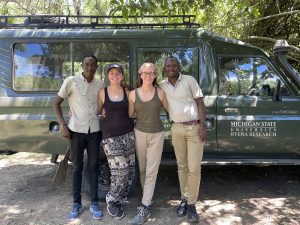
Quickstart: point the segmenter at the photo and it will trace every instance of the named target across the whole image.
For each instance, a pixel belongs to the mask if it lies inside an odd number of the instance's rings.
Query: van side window
[[[245,95],[268,96],[272,96],[274,91],[276,87],[277,80],[281,80],[281,95],[284,96],[290,95],[282,80],[274,71],[269,65],[265,59],[257,57],[233,57],[221,56],[220,59],[219,87],[219,95]]]
[[[13,48],[13,88],[17,91],[33,92],[48,91],[58,91],[63,81],[63,79],[69,76],[80,74],[82,72],[81,65],[83,55],[90,53],[93,53],[98,59],[98,68],[95,76],[100,79],[104,79],[105,75],[106,65],[115,62],[122,64],[124,66],[125,74],[125,80],[129,80],[128,72],[129,66],[129,47],[128,43],[118,42],[95,42],[89,41],[87,42],[76,42],[54,43],[16,43]]]
[[[198,50],[197,48],[182,48],[178,49],[174,48],[138,48],[138,68],[142,63],[147,62],[151,62],[155,64],[157,68],[158,72],[158,83],[162,81],[165,77],[163,73],[163,68],[164,62],[167,57],[171,55],[177,57],[181,65],[181,73],[183,74],[190,75],[194,76],[197,81],[198,81]]]

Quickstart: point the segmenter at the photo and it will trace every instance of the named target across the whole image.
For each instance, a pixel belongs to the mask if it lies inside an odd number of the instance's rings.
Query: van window
[[[96,74],[97,78],[104,80],[107,65],[111,63],[119,63],[123,65],[125,73],[125,81],[128,81],[129,60],[129,47],[127,43],[119,42],[110,42],[104,43],[94,42],[80,42],[76,43],[72,42],[64,43],[18,43],[14,45],[13,52],[13,88],[17,91],[29,91],[33,92],[38,91],[58,91],[62,83],[64,78],[81,73],[82,71],[81,67],[82,57],[86,54],[93,53],[98,59],[98,68]]]
[[[220,70],[219,87],[219,91],[220,95],[245,95],[268,96],[272,96],[276,86],[277,80],[281,80],[281,95],[285,96],[289,95],[288,91],[285,87],[284,83],[278,75],[274,71],[269,65],[265,59],[257,57],[233,57],[221,56],[220,59]]]
[[[194,76],[197,81],[198,79],[198,49],[196,48],[182,48],[178,49],[170,48],[138,48],[138,68],[142,63],[147,62],[151,62],[155,64],[157,68],[158,72],[158,83],[162,81],[165,77],[164,78],[163,70],[164,62],[167,57],[172,55],[173,56],[177,57],[181,65],[181,73],[183,74],[190,75]]]

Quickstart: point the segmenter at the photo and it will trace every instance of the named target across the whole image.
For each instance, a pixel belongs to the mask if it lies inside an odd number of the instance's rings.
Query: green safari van
[[[99,60],[97,78],[106,81],[105,74],[107,65],[113,62],[123,65],[127,83],[134,87],[139,66],[146,61],[155,63],[160,74],[159,80],[165,79],[162,70],[164,59],[171,54],[180,60],[182,73],[190,75],[196,78],[205,96],[207,140],[205,145],[203,164],[300,164],[300,77],[296,70],[288,63],[286,55],[290,48],[286,41],[278,41],[274,47],[274,53],[272,57],[261,49],[238,40],[227,38],[200,28],[197,24],[192,23],[189,17],[183,17],[182,23],[166,24],[111,24],[101,23],[106,19],[99,17],[83,17],[80,24],[77,17],[67,16],[48,16],[8,17],[0,16],[0,150],[10,150],[18,152],[36,152],[54,154],[64,154],[67,148],[67,142],[59,132],[60,128],[53,110],[53,101],[64,79],[82,72],[80,67],[82,56],[86,53],[94,53]],[[166,134],[162,163],[174,164],[175,160],[170,140],[170,125],[166,113],[162,111],[161,116],[165,126]],[[65,103],[63,108],[67,118],[68,107]]]

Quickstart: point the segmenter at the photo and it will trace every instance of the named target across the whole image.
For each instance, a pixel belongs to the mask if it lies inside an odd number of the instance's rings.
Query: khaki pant
[[[199,125],[183,125],[179,123],[174,123],[171,128],[172,142],[174,148],[177,161],[179,182],[180,182],[181,198],[186,198],[189,204],[195,204],[198,198],[201,178],[201,163],[203,155],[203,150],[204,142],[200,142],[199,135]]]
[[[154,192],[156,181],[158,171],[161,160],[162,153],[164,140],[164,131],[156,133],[150,133],[142,132],[136,129],[134,129],[135,134],[136,152],[137,157],[139,165],[140,179],[143,190],[142,205],[148,206],[152,204],[152,199]]]

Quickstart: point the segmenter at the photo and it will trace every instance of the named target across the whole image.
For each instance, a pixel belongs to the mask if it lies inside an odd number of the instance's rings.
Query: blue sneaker
[[[74,203],[73,206],[72,210],[69,215],[69,220],[71,220],[72,221],[77,219],[79,215],[83,210],[83,208],[82,204],[78,203]]]
[[[99,206],[98,202],[92,202],[91,206],[90,207],[90,211],[93,215],[93,218],[97,220],[102,219],[103,215],[103,213],[99,207]]]

